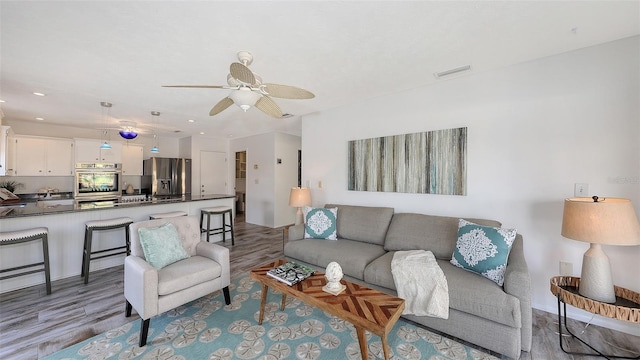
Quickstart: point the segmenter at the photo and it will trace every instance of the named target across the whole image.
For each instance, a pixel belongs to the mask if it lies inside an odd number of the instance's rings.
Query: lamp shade
[[[294,187],[291,189],[290,196],[289,205],[293,207],[297,207],[310,206],[311,204],[311,197],[309,188],[303,187]]]
[[[567,238],[594,244],[617,245],[640,245],[640,226],[630,199],[619,198],[606,198],[595,201],[589,198],[571,198],[565,200],[561,235]]]

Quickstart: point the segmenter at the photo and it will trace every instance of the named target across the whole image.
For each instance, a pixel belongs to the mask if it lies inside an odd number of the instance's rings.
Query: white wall
[[[634,37],[489,72],[467,75],[433,85],[302,117],[303,183],[311,186],[314,205],[320,206],[327,202],[394,207],[397,212],[413,212],[438,215],[499,219],[507,227],[515,227],[524,236],[526,257],[532,279],[533,307],[556,313],[556,301],[549,289],[549,279],[559,273],[559,261],[572,262],[574,275],[579,276],[583,253],[589,244],[563,238],[560,234],[564,198],[573,196],[574,183],[589,183],[589,195],[631,198],[640,215],[640,128],[639,91],[640,37]],[[347,144],[349,140],[450,128],[468,126],[468,196],[454,196],[347,191]],[[604,247],[611,259],[615,284],[640,292],[640,247]],[[595,323],[638,335],[640,328],[627,323],[596,317]],[[569,316],[583,320],[591,319],[591,314],[570,308]],[[322,181],[324,188],[318,189],[318,181]]]
[[[269,133],[231,140],[229,154],[234,154],[239,151],[247,151],[245,222],[264,226],[274,227],[274,205],[275,201],[274,188],[274,174],[275,168],[273,158],[274,158],[275,140],[273,133]],[[229,164],[231,173],[235,172],[235,162]]]
[[[298,166],[298,152],[301,148],[301,137],[285,134],[277,133],[275,136],[275,159],[273,160],[275,164],[274,201],[275,199],[274,227],[277,227],[294,224],[296,219],[296,213],[297,209],[289,206],[289,200],[291,188],[297,186]],[[281,159],[281,163],[277,164],[277,159]]]
[[[297,152],[300,148],[301,142],[300,137],[281,133],[269,133],[235,139],[230,142],[230,155],[243,150],[247,153],[245,222],[274,228],[295,223],[295,209],[288,206],[290,188],[297,185]],[[229,170],[232,175],[235,171],[235,162],[229,164]],[[282,164],[276,164],[277,158],[282,158]]]

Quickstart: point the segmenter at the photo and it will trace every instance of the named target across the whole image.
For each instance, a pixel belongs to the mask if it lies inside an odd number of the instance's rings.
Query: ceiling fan
[[[235,103],[239,107],[246,112],[250,107],[254,106],[265,113],[276,118],[280,118],[284,115],[279,107],[271,97],[289,99],[310,99],[316,97],[313,93],[298,87],[268,83],[263,83],[261,77],[251,71],[248,67],[253,62],[253,55],[247,51],[241,51],[237,54],[239,62],[235,62],[230,65],[230,72],[227,77],[228,86],[216,85],[166,85],[162,87],[195,88],[209,88],[232,89],[231,93],[216,104],[209,113],[210,117],[216,115]]]

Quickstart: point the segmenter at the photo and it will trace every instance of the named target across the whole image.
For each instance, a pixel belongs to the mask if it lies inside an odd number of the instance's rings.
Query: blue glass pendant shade
[[[121,137],[128,140],[135,139],[138,135],[139,134],[133,131],[121,130],[120,129],[119,133]]]
[[[105,141],[102,145],[101,143],[100,149],[110,149],[112,148],[110,144]]]
[[[157,146],[153,146],[150,151],[152,153],[159,153],[159,150]]]

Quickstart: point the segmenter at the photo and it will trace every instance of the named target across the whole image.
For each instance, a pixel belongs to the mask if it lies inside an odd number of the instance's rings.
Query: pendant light
[[[154,134],[154,145],[151,149],[150,152],[156,154],[160,152],[158,146],[157,126],[157,124],[158,120],[155,121]],[[157,118],[160,114],[160,112],[155,111],[151,111],[152,119],[152,126],[154,122],[154,117],[156,117]]]
[[[111,146],[108,141],[108,133],[107,129],[108,123],[108,117],[110,117],[110,113],[112,105],[111,103],[107,102],[101,102],[100,104],[102,107],[102,115],[105,129],[104,130],[101,137],[102,142],[100,146],[100,149],[111,149]],[[105,110],[106,108],[107,116],[105,116],[105,115]]]
[[[123,125],[123,129],[119,130],[119,133],[121,137],[127,140],[131,140],[135,139],[138,135],[138,134],[135,129],[136,125],[136,122],[123,121],[121,122]]]

